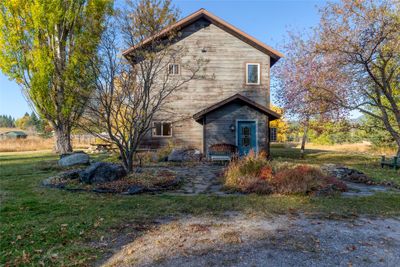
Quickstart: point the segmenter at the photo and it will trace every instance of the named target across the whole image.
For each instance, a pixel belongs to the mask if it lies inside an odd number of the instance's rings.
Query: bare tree
[[[105,141],[115,144],[118,148],[124,168],[130,173],[133,169],[133,158],[143,138],[152,128],[151,123],[155,115],[164,112],[165,105],[168,101],[169,96],[185,86],[187,82],[198,77],[198,73],[203,67],[204,63],[201,59],[193,58],[181,63],[182,74],[178,76],[171,74],[168,67],[170,63],[180,60],[186,53],[185,49],[175,44],[178,35],[173,32],[158,38],[152,38],[155,29],[161,29],[160,25],[167,26],[175,21],[174,16],[177,12],[171,10],[169,1],[155,1],[146,0],[136,3],[134,11],[122,15],[118,21],[122,23],[123,39],[135,48],[129,51],[129,61],[119,55],[119,51],[121,35],[120,28],[115,27],[116,22],[112,21],[112,27],[108,27],[103,36],[97,59],[93,64],[94,77],[97,77],[95,91],[92,95],[82,122],[82,127]]]

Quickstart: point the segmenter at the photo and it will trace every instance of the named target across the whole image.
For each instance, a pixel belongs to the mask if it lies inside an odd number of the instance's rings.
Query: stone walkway
[[[174,191],[169,191],[168,194],[189,195],[206,194],[223,195],[227,194],[222,190],[222,185],[220,179],[220,175],[222,174],[224,166],[215,164],[207,163],[200,163],[191,165],[171,166],[167,168],[176,172],[178,177],[182,180],[182,186]]]
[[[347,192],[343,192],[342,195],[344,197],[356,197],[371,196],[379,192],[387,192],[400,193],[400,190],[386,186],[378,185],[369,185],[362,183],[357,183],[346,181],[344,181],[348,187],[348,191]]]
[[[365,182],[371,180],[368,176],[361,172],[360,171],[343,166],[334,164],[322,164],[321,169],[325,170],[329,174],[345,182],[349,191],[341,193],[343,197],[356,197],[371,196],[379,192],[387,192],[400,193],[400,190],[393,187],[382,185],[366,184]]]

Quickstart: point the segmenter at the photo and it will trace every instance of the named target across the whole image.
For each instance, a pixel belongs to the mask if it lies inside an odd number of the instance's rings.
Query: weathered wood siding
[[[151,138],[151,133],[142,144],[154,147],[164,144],[171,139],[178,145],[194,146],[201,149],[204,147],[203,140],[203,126],[192,119],[192,115],[217,102],[239,93],[269,108],[270,96],[270,57],[215,25],[206,20],[201,19],[181,31],[181,39],[175,45],[184,46],[187,50],[181,61],[181,75],[188,75],[183,66],[186,62],[192,61],[196,58],[201,58],[208,61],[205,71],[201,73],[206,78],[192,80],[183,88],[170,97],[167,107],[172,115],[169,120],[173,121],[172,138]],[[260,85],[246,85],[246,63],[260,63]]]
[[[211,145],[219,143],[225,143],[235,145],[237,145],[237,121],[242,120],[240,121],[252,120],[256,121],[257,129],[257,136],[258,140],[257,143],[258,151],[267,150],[267,135],[268,131],[267,116],[241,103],[231,103],[210,113],[205,116],[205,130],[206,134],[205,139],[205,154],[208,155],[208,149]],[[231,131],[230,126],[235,125],[235,131]]]

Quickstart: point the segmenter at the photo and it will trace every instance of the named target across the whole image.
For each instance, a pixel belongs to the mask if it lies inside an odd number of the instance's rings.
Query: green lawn
[[[91,264],[104,252],[90,244],[100,241],[101,236],[109,237],[114,232],[119,232],[126,223],[140,224],[156,218],[186,214],[199,215],[214,215],[229,210],[239,211],[248,213],[279,214],[303,212],[314,215],[331,217],[342,216],[353,216],[361,214],[379,216],[391,216],[400,215],[400,196],[393,194],[380,194],[374,196],[354,199],[330,198],[314,198],[303,196],[258,196],[254,195],[225,197],[195,196],[144,195],[132,196],[110,195],[87,193],[75,193],[39,187],[41,180],[57,172],[55,155],[38,153],[0,154],[0,195],[1,199],[0,220],[0,265],[45,266],[53,265],[57,266],[68,265],[86,266]],[[399,181],[398,174],[390,170],[378,170],[370,165],[372,159],[367,157],[335,153],[315,152],[309,153],[305,160],[298,160],[298,152],[285,149],[274,149],[273,153],[277,156],[277,160],[303,161],[310,163],[336,162],[363,167],[365,171],[376,172],[375,179],[392,179]]]
[[[316,164],[332,163],[344,165],[361,171],[368,175],[371,178],[377,181],[391,181],[399,185],[400,185],[400,169],[396,170],[386,167],[382,169],[380,165],[380,157],[365,154],[348,152],[349,153],[319,150],[306,150],[305,157],[304,159],[300,159],[300,149],[286,148],[277,146],[272,148],[272,154],[275,160],[280,161],[286,161],[299,163]]]

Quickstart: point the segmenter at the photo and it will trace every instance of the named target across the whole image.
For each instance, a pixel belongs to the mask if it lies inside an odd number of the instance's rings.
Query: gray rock
[[[171,153],[168,156],[168,161],[182,162],[185,161],[199,161],[201,158],[201,153],[199,150],[195,149],[173,149]]]
[[[130,186],[127,191],[122,193],[122,194],[126,195],[130,195],[137,194],[141,193],[145,191],[145,188],[141,186],[135,185],[134,186]]]
[[[120,179],[126,175],[126,171],[121,165],[117,164],[110,163],[104,162],[98,162],[93,164],[80,173],[80,180],[85,183],[92,184],[96,184],[108,182]]]
[[[59,165],[63,167],[67,167],[77,165],[89,164],[90,160],[90,156],[83,152],[76,152],[76,153],[60,155],[62,156],[58,162]]]

